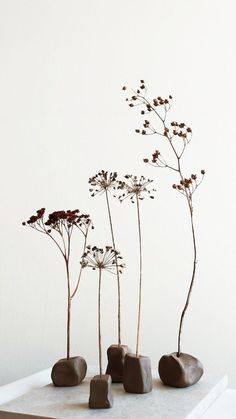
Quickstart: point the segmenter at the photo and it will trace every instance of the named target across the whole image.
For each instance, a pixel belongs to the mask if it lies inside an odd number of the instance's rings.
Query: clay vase
[[[151,362],[149,357],[143,356],[138,356],[138,357],[134,354],[129,353],[125,355],[124,369],[123,378],[123,383],[125,391],[129,393],[133,393],[142,394],[150,392],[152,389],[152,381]]]
[[[200,361],[196,358],[188,354],[184,353],[180,353],[180,355],[178,358],[176,352],[166,355],[165,355],[160,359],[158,369],[161,380],[166,385],[173,387],[181,388],[188,387],[198,382],[203,374],[203,366]]]
[[[128,352],[132,352],[131,351],[128,346],[124,345],[117,345],[115,344],[108,347],[107,351],[108,363],[106,371],[107,372],[105,373],[110,375],[113,383],[123,383],[123,373],[125,356]]]
[[[103,375],[98,375],[94,376],[90,382],[90,391],[89,404],[89,408],[94,409],[102,409],[111,408],[113,404],[113,398],[111,390],[111,376],[106,374],[101,374]]]
[[[86,376],[87,368],[87,364],[83,357],[78,356],[76,357],[72,357],[68,359],[67,358],[59,360],[52,368],[51,377],[52,381],[55,386],[63,387],[74,386],[79,385]]]

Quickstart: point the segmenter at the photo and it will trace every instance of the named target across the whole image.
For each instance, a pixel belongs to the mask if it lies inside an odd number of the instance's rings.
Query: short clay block
[[[90,382],[90,391],[89,404],[89,408],[94,409],[100,409],[111,408],[113,404],[113,398],[111,390],[111,376],[106,374],[107,375],[98,375],[94,376]]]
[[[144,356],[140,356],[136,357],[136,355],[128,353],[125,357],[124,368],[123,384],[126,392],[133,393],[141,394],[150,392],[152,389],[152,378],[151,365],[150,358]]]
[[[124,362],[126,353],[131,352],[131,350],[125,345],[111,345],[107,350],[108,363],[106,371],[107,372],[105,373],[110,375],[113,383],[122,383],[123,381],[123,376]]]
[[[87,366],[86,362],[83,357],[74,357],[67,359],[62,359],[57,362],[52,368],[51,377],[54,385],[62,387],[73,386],[80,384],[86,375],[87,370]]]
[[[169,386],[181,388],[188,387],[198,382],[203,374],[203,366],[200,361],[196,358],[190,355],[182,352],[178,358],[176,352],[168,355],[165,355],[160,359],[158,368],[160,377],[163,383]]]

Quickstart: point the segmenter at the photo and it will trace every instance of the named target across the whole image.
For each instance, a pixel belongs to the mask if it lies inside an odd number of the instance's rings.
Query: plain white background
[[[205,167],[207,173],[205,181],[195,195],[194,207],[199,250],[196,283],[183,331],[183,350],[198,357],[208,371],[229,373],[231,387],[236,385],[235,297],[236,293],[235,250],[235,157],[236,153],[235,102],[236,85],[235,36],[235,2],[203,0],[94,1],[52,0],[0,0],[0,86],[1,190],[0,367],[0,385],[50,366],[65,354],[66,288],[63,262],[57,250],[47,238],[21,226],[21,222],[43,205],[50,211],[59,209],[78,208],[91,214],[96,228],[89,241],[98,245],[109,244],[110,238],[104,197],[90,198],[87,179],[101,169],[144,175],[155,179],[157,199],[142,201],[142,216],[144,251],[144,278],[141,353],[150,356],[155,369],[161,354],[176,350],[179,318],[190,280],[192,251],[189,219],[184,198],[173,191],[170,185],[177,180],[174,174],[142,164],[142,158],[148,156],[157,148],[161,149],[163,142],[154,137],[141,137],[133,132],[142,123],[139,113],[127,107],[121,88],[124,84],[137,88],[140,77],[145,79],[151,97],[172,94],[174,98],[170,118],[188,123],[194,134],[183,161],[186,176]],[[112,206],[118,246],[124,256],[127,267],[122,278],[122,316],[123,342],[134,348],[135,341],[138,281],[138,251],[135,207],[127,201],[121,206],[114,198]],[[97,280],[95,272],[85,272],[73,310],[73,330],[72,355],[84,355],[88,363],[95,364],[97,360],[96,308]],[[116,341],[116,282],[113,276],[105,275],[103,285],[103,342],[105,363],[105,348]]]

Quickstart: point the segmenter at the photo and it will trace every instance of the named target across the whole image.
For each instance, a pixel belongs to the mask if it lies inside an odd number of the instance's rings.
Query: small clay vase
[[[106,374],[101,374],[103,375],[98,375],[94,376],[90,382],[90,391],[89,404],[89,408],[94,409],[102,409],[111,408],[113,404],[113,398],[111,390],[111,376]]]
[[[151,362],[149,357],[143,356],[138,356],[138,357],[134,354],[129,353],[125,355],[124,369],[123,378],[123,383],[125,391],[129,393],[133,393],[142,394],[150,392],[152,389],[152,381]]]
[[[199,381],[203,373],[203,366],[199,360],[192,356],[188,354],[184,353],[180,353],[180,356],[178,357],[176,352],[166,355],[165,355],[160,359],[158,368],[159,374],[161,379],[164,384],[173,387],[182,388],[191,386]]]
[[[87,368],[87,364],[83,357],[78,356],[76,357],[72,357],[68,359],[61,359],[53,366],[51,374],[51,378],[55,386],[63,387],[74,386],[79,385],[86,376]]]
[[[128,346],[124,345],[117,345],[115,344],[108,347],[107,351],[108,363],[106,371],[107,372],[105,373],[110,375],[113,383],[123,383],[123,373],[125,356],[128,352],[132,352],[131,351]]]

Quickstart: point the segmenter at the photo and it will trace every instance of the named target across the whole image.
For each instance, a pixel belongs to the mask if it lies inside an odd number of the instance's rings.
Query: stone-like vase
[[[108,347],[107,351],[108,363],[106,371],[107,372],[105,373],[110,375],[113,383],[123,383],[123,373],[125,356],[128,352],[132,352],[131,351],[128,346],[124,345],[117,345],[115,344]]]
[[[52,368],[51,377],[54,385],[60,387],[75,386],[80,384],[84,378],[86,374],[87,370],[87,364],[83,357],[78,356],[76,357],[72,357],[68,359],[62,359],[57,362]]]
[[[138,357],[134,354],[128,353],[125,357],[124,367],[123,382],[124,388],[126,392],[133,393],[142,394],[150,392],[152,389],[152,381],[151,362],[149,357],[143,356],[138,356]]]
[[[190,386],[198,382],[203,374],[203,366],[199,360],[192,356],[188,354],[184,353],[180,353],[180,355],[178,358],[176,352],[166,355],[165,355],[160,359],[158,369],[161,380],[166,385],[179,388],[182,388]]]
[[[89,408],[94,409],[102,409],[111,408],[113,404],[113,398],[111,390],[111,376],[106,374],[101,374],[103,375],[97,375],[93,377],[90,383],[90,391],[89,404]]]

